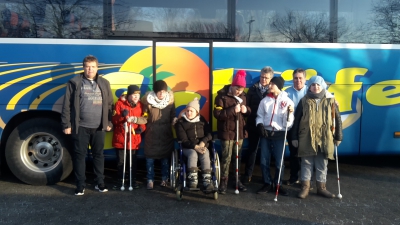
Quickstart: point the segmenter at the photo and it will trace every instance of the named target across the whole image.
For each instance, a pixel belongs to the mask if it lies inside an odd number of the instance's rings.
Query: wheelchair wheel
[[[216,201],[218,198],[218,192],[216,192],[218,191],[214,192],[213,196]]]
[[[220,183],[220,164],[219,157],[217,153],[215,153],[215,173],[216,179],[218,183],[219,185]]]
[[[176,182],[178,178],[179,174],[178,167],[178,160],[177,151],[175,150],[173,150],[171,154],[170,172],[170,182],[171,186],[175,191],[176,186]]]

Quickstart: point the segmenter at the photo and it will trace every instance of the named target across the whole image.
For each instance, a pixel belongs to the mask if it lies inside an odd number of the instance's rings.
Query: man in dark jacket
[[[94,188],[102,192],[107,192],[108,190],[104,183],[104,157],[103,153],[105,136],[105,131],[110,131],[112,127],[112,121],[111,123],[113,99],[110,84],[107,80],[97,74],[98,68],[98,61],[96,57],[89,55],[84,58],[83,63],[83,73],[69,80],[64,97],[61,119],[64,133],[68,135],[72,135],[73,143],[73,166],[77,187],[75,191],[75,195],[83,195],[85,188],[85,161],[88,147],[90,143],[93,161],[94,172],[96,176],[95,180],[97,184]]]
[[[252,87],[250,87],[247,93],[247,105],[251,108],[251,113],[248,118],[246,126],[248,133],[248,140],[249,146],[247,150],[247,159],[245,169],[245,175],[243,180],[243,184],[247,184],[250,182],[251,178],[253,172],[258,149],[259,145],[259,135],[256,128],[256,122],[257,112],[259,105],[260,101],[267,95],[268,91],[268,87],[269,83],[273,76],[274,72],[272,68],[268,66],[265,67],[260,70],[260,76],[259,81],[255,83]]]

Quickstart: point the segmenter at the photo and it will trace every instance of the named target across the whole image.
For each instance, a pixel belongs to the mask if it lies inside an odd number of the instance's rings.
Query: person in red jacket
[[[127,151],[126,156],[126,170],[126,178],[129,174],[129,156],[132,155],[132,187],[136,189],[140,187],[136,182],[137,159],[136,152],[139,148],[141,141],[141,133],[145,131],[147,120],[143,115],[143,106],[140,101],[140,90],[138,86],[134,85],[128,86],[127,94],[122,94],[115,105],[115,110],[112,118],[112,122],[114,126],[114,130],[112,143],[114,148],[116,148],[118,163],[117,162],[118,180],[122,182],[124,163],[124,146],[125,132],[129,132],[129,126],[132,125],[131,138],[127,134],[126,147]],[[129,154],[129,149],[132,149],[132,154]],[[127,130],[125,130],[125,123],[127,123]],[[117,184],[114,188],[120,188]]]

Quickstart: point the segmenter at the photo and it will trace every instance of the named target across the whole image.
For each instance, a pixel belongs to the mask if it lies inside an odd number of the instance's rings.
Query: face
[[[156,94],[157,98],[161,100],[165,98],[167,92],[164,90],[160,90],[162,91],[158,91]]]
[[[96,62],[95,61],[91,61],[89,62],[85,62],[84,65],[84,74],[87,79],[92,80],[94,79],[96,75],[98,70],[98,66]]]
[[[197,111],[192,107],[187,107],[185,113],[185,114],[188,119],[192,119],[196,117],[197,115]]]
[[[299,90],[303,88],[305,84],[305,74],[301,73],[297,73],[293,75],[293,80],[294,88],[297,90]]]
[[[269,92],[275,95],[278,95],[280,92],[279,88],[272,82],[270,82],[269,85]]]
[[[244,87],[236,86],[231,86],[231,90],[233,95],[235,96],[239,96],[244,90],[245,89]]]
[[[140,94],[132,94],[128,96],[130,102],[138,103],[136,102],[138,102],[140,98]]]
[[[316,93],[320,93],[322,90],[321,86],[319,84],[315,83],[313,83],[312,85],[311,83],[310,90],[311,92]]]
[[[267,86],[272,78],[273,77],[271,73],[261,73],[260,76],[260,84],[263,86]]]

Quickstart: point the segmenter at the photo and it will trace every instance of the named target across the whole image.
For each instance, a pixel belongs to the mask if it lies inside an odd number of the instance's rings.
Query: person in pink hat
[[[222,154],[221,157],[221,183],[219,187],[219,191],[222,195],[226,193],[229,174],[229,168],[232,156],[234,154],[236,158],[236,139],[238,134],[238,150],[239,162],[236,168],[240,169],[241,154],[243,139],[247,137],[247,133],[245,130],[245,118],[250,114],[251,110],[246,104],[246,94],[244,90],[246,86],[246,72],[243,70],[238,70],[231,85],[225,85],[222,89],[218,91],[215,99],[215,103],[213,111],[213,115],[217,120],[217,129],[218,137],[221,141]],[[247,191],[246,187],[241,183],[239,178],[238,183],[238,189],[241,191]],[[238,119],[238,128],[236,125]]]

